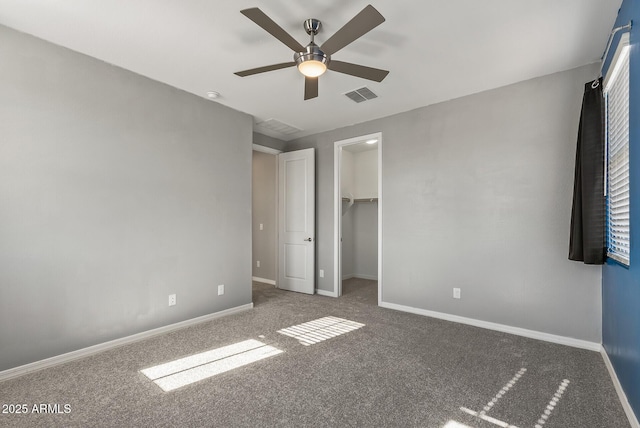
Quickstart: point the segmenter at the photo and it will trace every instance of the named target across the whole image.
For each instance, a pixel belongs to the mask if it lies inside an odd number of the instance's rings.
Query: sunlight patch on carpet
[[[451,420],[447,422],[447,424],[442,427],[444,428],[473,428],[464,424]]]
[[[140,371],[166,392],[174,390],[181,387],[252,363],[282,353],[283,351],[256,340],[251,339],[245,341],[204,352],[145,369]]]
[[[329,316],[279,330],[278,333],[295,338],[303,345],[308,346],[321,342],[358,329],[366,325],[337,317]]]
[[[509,423],[487,415],[488,412],[493,409],[498,402],[527,372],[527,368],[521,368],[486,405],[482,410],[478,412],[464,407],[460,407],[461,411],[497,426],[504,428],[517,428],[516,426]],[[535,424],[533,428],[544,428],[544,426],[552,414],[569,385],[570,379],[563,379]]]
[[[471,415],[503,428],[517,428],[516,426],[489,416],[487,414],[498,402],[525,374],[527,370],[526,368],[521,368],[484,407],[480,412],[477,412],[464,407],[460,407],[460,410]]]
[[[560,384],[558,388],[551,399],[538,420],[534,428],[543,428],[543,426],[547,421],[553,411],[567,388],[570,382],[568,379],[564,379]]]
[[[508,423],[486,415],[466,408],[464,407],[460,407],[460,410],[473,416],[475,416],[483,420],[491,423],[497,426],[504,428],[519,428],[515,426]]]

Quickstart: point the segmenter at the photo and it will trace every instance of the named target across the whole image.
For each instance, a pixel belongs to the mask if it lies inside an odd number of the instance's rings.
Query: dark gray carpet
[[[378,306],[378,286],[377,281],[355,278],[351,278],[342,282],[343,291],[342,289],[343,296],[342,297],[356,303],[360,303]]]
[[[380,308],[370,303],[377,301],[375,281],[345,288],[344,296],[338,299],[280,291],[268,285],[254,284],[254,309],[132,344],[79,360],[0,383],[0,402],[18,404],[55,403],[71,405],[71,414],[0,415],[0,426],[21,427],[307,427],[393,427],[482,428],[499,426],[463,412],[460,407],[479,412],[494,400],[486,415],[517,427],[535,427],[545,410],[550,412],[542,427],[629,427],[600,354],[459,324]],[[138,372],[143,368],[248,339],[258,339],[286,352],[167,393]],[[278,329],[332,315],[365,324],[362,328],[311,346],[302,346],[296,339],[276,333]],[[549,405],[564,378],[570,381],[558,400]],[[524,367],[526,371],[511,387],[507,384]]]

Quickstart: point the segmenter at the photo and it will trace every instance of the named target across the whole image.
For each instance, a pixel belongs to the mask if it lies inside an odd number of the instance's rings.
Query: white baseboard
[[[490,322],[454,315],[390,303],[381,301],[379,306],[387,308],[416,314],[445,320],[474,326],[540,340],[594,351],[599,352],[602,344],[593,342],[531,330]]]
[[[610,360],[605,348],[601,346],[600,352],[607,368],[623,408],[631,426],[631,428],[640,428],[640,424],[629,402],[620,382],[616,372]]]
[[[317,294],[321,296],[332,297],[337,297],[336,293],[335,292],[318,289],[315,290],[316,294]]]
[[[176,323],[120,338],[81,349],[38,361],[6,370],[0,372],[0,381],[2,381],[61,364],[96,354],[107,350],[142,340],[158,335],[180,329],[221,317],[248,310],[253,308],[253,303],[247,304]]]
[[[252,281],[269,284],[272,285],[276,286],[276,281],[258,277],[252,277]]]
[[[353,274],[349,274],[347,275],[343,275],[342,280],[347,280],[353,278],[371,280],[376,280],[376,282],[378,278],[377,275],[354,274]]]
[[[372,275],[358,274],[354,274],[353,277],[355,278],[369,280],[373,280],[377,281],[378,279],[377,275]]]

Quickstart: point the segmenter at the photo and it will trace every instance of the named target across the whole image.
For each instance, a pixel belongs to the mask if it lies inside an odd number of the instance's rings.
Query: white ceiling
[[[369,120],[595,62],[600,59],[622,0],[370,0],[387,21],[336,54],[332,58],[389,70],[390,74],[383,82],[377,83],[329,71],[319,79],[319,98],[303,101],[303,78],[295,67],[242,78],[232,72],[292,60],[293,52],[240,13],[241,8],[259,7],[303,45],[309,41],[301,22],[308,18],[320,19],[324,27],[316,39],[319,45],[367,5],[369,1],[309,0],[101,0],[0,0],[0,23],[203,97],[212,90],[223,94],[216,102],[253,115],[256,123],[272,118],[302,130],[297,134],[285,135],[255,127],[256,131],[286,140]],[[357,104],[345,97],[344,93],[366,85],[378,95],[377,99]]]

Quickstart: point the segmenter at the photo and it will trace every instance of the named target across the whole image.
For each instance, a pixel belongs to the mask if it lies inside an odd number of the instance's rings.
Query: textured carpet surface
[[[629,427],[600,354],[593,352],[377,307],[377,284],[371,281],[345,280],[343,297],[337,299],[282,291],[268,285],[254,283],[253,310],[210,321],[0,383],[0,404],[28,405],[28,414],[0,414],[0,426],[9,427],[385,427],[483,428],[500,426],[498,422],[517,427]],[[254,338],[285,352],[166,393],[139,371],[147,367]],[[276,332],[281,329],[327,316],[340,317],[366,326],[306,347],[293,338]],[[59,404],[61,414],[33,413],[33,404]],[[64,404],[70,405],[70,413],[64,413]]]

